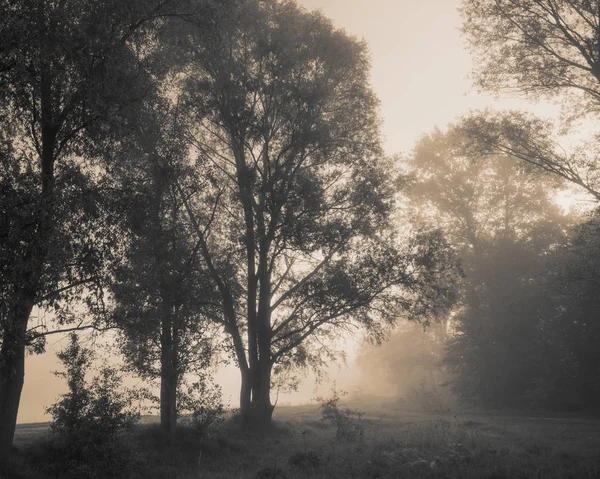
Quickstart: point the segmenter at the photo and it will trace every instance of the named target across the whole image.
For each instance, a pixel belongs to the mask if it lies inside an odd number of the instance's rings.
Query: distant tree
[[[473,158],[469,137],[464,135],[461,122],[443,132],[437,131],[423,138],[417,145],[409,162],[414,178],[408,197],[422,219],[441,226],[450,242],[456,247],[462,261],[465,275],[459,306],[453,313],[450,325],[450,335],[445,362],[455,374],[453,381],[454,389],[465,399],[490,406],[524,405],[526,393],[539,373],[532,358],[538,353],[533,346],[540,337],[539,324],[552,309],[545,280],[549,253],[564,241],[568,222],[561,214],[552,197],[561,185],[552,177],[546,176],[513,157],[491,156]]]
[[[562,104],[564,120],[558,125],[521,112],[485,113],[472,116],[463,124],[478,154],[499,153],[510,154],[579,186],[596,200],[600,200],[600,152],[596,127],[576,120],[597,120],[600,102],[600,11],[597,2],[556,0],[464,0],[462,10],[464,21],[463,28],[476,59],[475,80],[482,89],[499,93],[504,92],[524,94],[535,99],[541,97],[557,100]],[[544,339],[547,350],[545,366],[548,373],[540,380],[537,399],[552,405],[581,403],[584,396],[595,397],[595,380],[586,374],[587,361],[593,368],[597,361],[593,354],[581,361],[576,358],[593,344],[593,322],[582,318],[590,297],[590,288],[598,289],[592,271],[595,255],[587,247],[593,248],[594,240],[588,235],[595,231],[593,221],[575,231],[576,245],[567,245],[559,250],[551,267],[557,280],[553,282],[562,313],[548,317],[544,330],[548,335]],[[585,265],[568,251],[577,251],[591,260]],[[574,147],[563,146],[574,142],[561,136],[576,133],[577,143]],[[585,387],[577,381],[586,376],[591,382]],[[574,297],[586,298],[577,305]],[[570,399],[565,398],[565,391],[573,393]],[[562,341],[566,338],[573,341],[569,346]],[[584,131],[589,131],[588,137],[581,137]]]
[[[367,343],[362,345],[356,361],[361,373],[361,384],[364,384],[364,392],[387,395],[408,401],[411,405],[424,408],[438,408],[449,395],[443,394],[442,387],[448,382],[449,377],[442,363],[444,356],[447,339],[446,329],[449,323],[443,315],[438,322],[432,322],[429,326],[413,323],[399,324],[387,340],[380,345]]]
[[[541,325],[539,354],[537,359],[541,373],[530,393],[531,399],[534,403],[558,410],[579,409],[597,410],[600,399],[600,352],[598,346],[600,339],[600,324],[596,318],[599,305],[598,286],[600,282],[600,223],[596,211],[589,219],[571,231],[568,241],[554,252],[550,266],[551,274],[548,282],[553,300],[558,306],[553,314],[546,317]]]
[[[401,316],[424,316],[447,306],[452,300],[453,255],[439,233],[415,235],[402,245],[393,226],[394,188],[393,164],[385,160],[380,149],[376,98],[368,85],[368,55],[364,44],[336,29],[320,13],[308,13],[291,2],[245,1],[236,14],[213,35],[191,30],[189,56],[191,64],[185,82],[186,105],[196,120],[189,133],[197,149],[199,167],[207,173],[208,185],[199,194],[191,195],[185,184],[180,189],[204,259],[222,298],[223,316],[219,320],[232,343],[242,378],[240,405],[246,422],[258,426],[270,423],[273,408],[270,397],[273,367],[282,372],[321,364],[328,353],[332,360],[331,341],[347,328],[360,327],[376,335]]]
[[[535,97],[553,97],[567,93],[578,97],[574,102],[572,98],[566,99],[580,114],[596,111],[600,97],[600,11],[596,2],[585,0],[463,0],[461,10],[463,17],[463,30],[476,59],[475,81],[482,89],[500,92],[506,91],[520,93]]]

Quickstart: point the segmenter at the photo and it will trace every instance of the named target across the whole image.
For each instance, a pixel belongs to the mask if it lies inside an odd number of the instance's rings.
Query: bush
[[[135,424],[139,419],[139,414],[131,409],[131,404],[136,396],[131,390],[122,390],[122,377],[114,368],[103,367],[89,384],[84,377],[91,367],[92,352],[80,345],[77,335],[72,333],[68,347],[59,353],[58,357],[65,368],[66,372],[56,372],[54,374],[67,380],[69,392],[60,396],[60,400],[46,410],[52,416],[51,431],[56,440],[56,446],[59,450],[55,456],[59,464],[50,465],[50,469],[60,469],[65,465],[70,473],[78,469],[77,477],[95,477],[93,470],[101,468],[103,476],[118,475],[118,471],[124,467],[125,456],[118,440],[119,433]]]
[[[321,420],[332,425],[336,428],[336,435],[337,439],[349,442],[354,442],[363,435],[364,429],[361,423],[364,413],[346,408],[341,408],[339,403],[341,398],[335,389],[333,389],[331,398],[327,399],[318,398],[321,410]]]
[[[198,431],[204,433],[207,428],[213,424],[218,424],[224,421],[225,407],[222,401],[222,396],[220,388],[212,382],[211,378],[206,374],[199,374],[198,380],[190,385],[184,383],[180,384],[178,392],[178,414],[189,414],[189,422],[192,427]]]
[[[320,457],[316,453],[312,451],[306,452],[300,452],[293,455],[288,459],[288,464],[302,469],[315,468],[319,467],[320,463]]]
[[[423,381],[418,385],[414,386],[406,393],[406,399],[411,406],[429,412],[439,411],[446,409],[446,404],[439,389],[436,385],[428,384]]]

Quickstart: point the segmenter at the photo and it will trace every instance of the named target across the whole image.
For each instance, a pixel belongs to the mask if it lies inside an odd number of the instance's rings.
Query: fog
[[[381,104],[384,146],[388,154],[409,153],[421,136],[438,126],[442,128],[454,119],[474,108],[518,108],[528,110],[545,117],[558,116],[559,105],[541,101],[532,102],[518,97],[504,97],[500,99],[474,90],[470,77],[473,63],[460,32],[461,18],[457,9],[460,1],[434,0],[420,3],[385,0],[366,3],[362,1],[302,0],[300,4],[309,9],[319,9],[339,27],[367,42],[372,59],[371,82]],[[364,391],[370,394],[404,395],[439,371],[433,367],[413,377],[404,373],[392,378],[389,372],[390,365],[378,366],[382,355],[393,356],[394,350],[403,351],[404,346],[397,333],[395,342],[386,343],[382,349],[361,346],[362,339],[347,338],[347,362],[327,368],[326,378],[319,381],[311,374],[302,380],[297,392],[280,393],[280,402],[300,405],[311,401],[335,382],[338,387],[351,391]],[[44,410],[65,390],[65,385],[51,373],[60,367],[55,355],[65,344],[65,337],[52,337],[44,355],[28,355],[26,363],[27,372],[19,415],[19,422],[31,422],[47,420]],[[238,370],[233,366],[217,368],[216,378],[223,390],[224,397],[237,401],[240,380]],[[581,206],[581,192],[562,190],[558,204]],[[421,330],[420,326],[401,325],[400,329]],[[410,334],[404,341],[412,343]],[[432,333],[423,333],[423,339]]]
[[[600,16],[589,2],[476,0],[266,0],[109,2],[102,0],[47,2],[0,0],[0,295],[0,477],[67,477],[80,466],[84,476],[156,477],[153,469],[180,477],[340,477],[565,477],[598,475],[600,368],[598,308],[600,277],[600,129]],[[563,432],[559,443],[546,438],[553,424]],[[570,437],[577,449],[564,449]]]

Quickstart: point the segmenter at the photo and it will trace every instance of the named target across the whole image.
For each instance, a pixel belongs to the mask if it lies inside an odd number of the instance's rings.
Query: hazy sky
[[[500,108],[523,107],[523,102],[516,100],[498,102],[490,97],[477,94],[471,87],[468,77],[471,67],[470,57],[464,46],[459,32],[460,16],[457,10],[460,0],[300,0],[299,3],[310,9],[321,9],[325,15],[333,19],[337,26],[367,41],[372,55],[372,85],[381,101],[381,111],[384,122],[385,147],[389,154],[409,151],[420,136],[438,126],[442,128],[455,118],[473,108],[495,107]],[[44,408],[53,403],[57,395],[63,388],[62,382],[51,375],[51,371],[58,368],[54,353],[65,346],[66,341],[57,342],[58,338],[51,337],[48,350],[44,356],[27,357],[25,383],[19,414],[19,422],[47,420],[43,415]],[[238,394],[238,372],[232,369],[219,374],[226,398],[231,397],[234,405]],[[313,395],[313,384],[309,381],[294,398],[301,401],[309,400]],[[540,107],[534,109],[539,113],[555,113],[553,108]],[[345,373],[346,380],[347,384],[349,374]]]
[[[443,128],[456,117],[473,109],[490,107],[503,108],[519,108],[524,106],[524,102],[518,99],[498,101],[488,95],[480,95],[473,89],[469,78],[472,62],[460,32],[461,19],[458,9],[461,0],[300,0],[299,3],[310,9],[319,9],[339,27],[367,41],[372,55],[372,85],[381,102],[381,110],[384,121],[385,146],[388,153],[395,153],[410,150],[421,135],[430,131],[436,126]],[[532,108],[539,114],[554,114],[557,110],[547,105],[540,105]]]

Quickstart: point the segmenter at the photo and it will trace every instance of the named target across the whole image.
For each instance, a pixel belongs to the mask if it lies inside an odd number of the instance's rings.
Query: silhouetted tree
[[[587,221],[572,229],[568,241],[553,254],[550,266],[549,293],[548,297],[558,306],[552,315],[546,316],[541,324],[537,363],[541,373],[530,393],[531,400],[536,404],[557,410],[580,409],[597,410],[600,398],[600,352],[598,346],[600,339],[600,324],[596,318],[599,304],[598,287],[600,280],[600,259],[599,255],[600,225],[596,211]]]
[[[518,92],[534,98],[542,97],[561,101],[565,119],[558,129],[555,124],[521,112],[487,113],[471,116],[463,125],[475,148],[482,154],[501,152],[512,155],[581,187],[596,200],[600,200],[600,178],[598,136],[593,127],[581,128],[585,123],[576,123],[578,119],[596,119],[600,100],[600,13],[597,2],[581,1],[529,0],[525,1],[503,0],[464,0],[462,11],[464,19],[463,28],[476,59],[475,78],[481,89],[496,92]],[[575,360],[579,351],[587,351],[586,337],[593,338],[593,334],[577,336],[576,332],[589,328],[592,322],[581,318],[587,299],[578,306],[568,297],[587,296],[595,281],[589,269],[569,253],[573,246],[565,246],[557,255],[551,267],[558,280],[553,282],[560,305],[560,314],[546,318],[544,343],[547,348],[547,373],[540,381],[537,389],[538,399],[554,406],[580,403],[583,396],[594,397],[595,385],[585,388],[577,382],[587,367],[584,361]],[[560,143],[569,144],[561,137],[574,132],[581,138],[581,131],[590,131],[588,138],[579,139],[576,147],[563,147]],[[579,247],[594,244],[588,234],[595,230],[589,222],[574,238],[586,231],[586,241],[579,240]],[[555,350],[567,336],[574,342]],[[593,368],[597,360],[591,355],[586,359]],[[565,268],[567,258],[573,260],[573,269]],[[566,390],[574,393],[569,400],[565,398]],[[579,268],[587,274],[571,274]],[[589,251],[591,266],[595,256]],[[589,392],[583,395],[578,393],[583,389]],[[562,389],[554,387],[560,383]]]
[[[231,339],[242,378],[240,405],[246,422],[260,426],[269,423],[273,408],[270,397],[273,366],[286,370],[321,364],[338,332],[356,324],[376,335],[401,315],[422,316],[451,302],[452,255],[440,234],[415,235],[402,246],[393,227],[394,179],[392,164],[384,159],[379,142],[377,100],[368,85],[368,55],[364,44],[336,29],[320,13],[307,13],[292,2],[258,1],[247,1],[213,36],[192,30],[189,35],[191,67],[185,78],[186,104],[196,119],[189,132],[197,149],[198,163],[209,179],[207,187],[193,197],[184,184],[180,189],[205,262],[221,295],[224,316],[219,321]]]
[[[127,362],[146,379],[160,379],[160,407],[161,425],[170,435],[174,435],[186,373],[199,373],[203,379],[213,356],[214,323],[207,319],[207,315],[219,315],[220,307],[214,285],[204,267],[198,244],[185,218],[184,206],[176,190],[176,182],[185,182],[193,171],[187,161],[187,146],[179,131],[173,128],[175,107],[170,107],[163,101],[157,101],[138,123],[136,135],[129,138],[130,142],[123,145],[119,155],[130,159],[112,168],[111,173],[121,192],[120,205],[124,230],[128,232],[123,258],[114,268],[115,277],[111,288],[114,298],[113,324],[122,331],[123,349]]]
[[[110,137],[113,130],[108,121],[123,117],[145,93],[150,84],[144,73],[144,61],[133,47],[143,33],[141,27],[145,20],[155,16],[167,2],[136,2],[92,1],[44,2],[4,0],[0,4],[0,37],[0,108],[2,112],[2,137],[4,144],[2,181],[9,214],[8,231],[3,230],[3,249],[14,248],[2,267],[3,302],[0,308],[1,345],[0,354],[0,459],[6,458],[11,446],[24,374],[24,352],[27,341],[27,324],[33,306],[53,297],[55,293],[87,282],[90,272],[71,263],[72,249],[83,251],[84,259],[92,255],[94,236],[91,229],[82,233],[81,229],[94,223],[85,207],[94,208],[94,202],[85,189],[94,182],[85,162],[102,155],[102,146]],[[11,189],[19,194],[19,201],[10,193]],[[69,196],[74,202],[64,201]]]
[[[139,421],[139,413],[134,406],[144,395],[140,392],[122,387],[123,378],[118,370],[105,365],[91,381],[85,380],[90,371],[94,357],[93,351],[83,346],[75,333],[71,333],[69,345],[57,355],[65,371],[53,373],[66,380],[69,391],[61,395],[59,400],[45,411],[54,418],[49,428],[54,437],[56,454],[46,464],[48,472],[58,476],[73,471],[73,474],[85,476],[94,475],[91,471],[95,468],[101,469],[105,477],[116,477],[122,475],[126,456],[124,443],[119,435]]]

